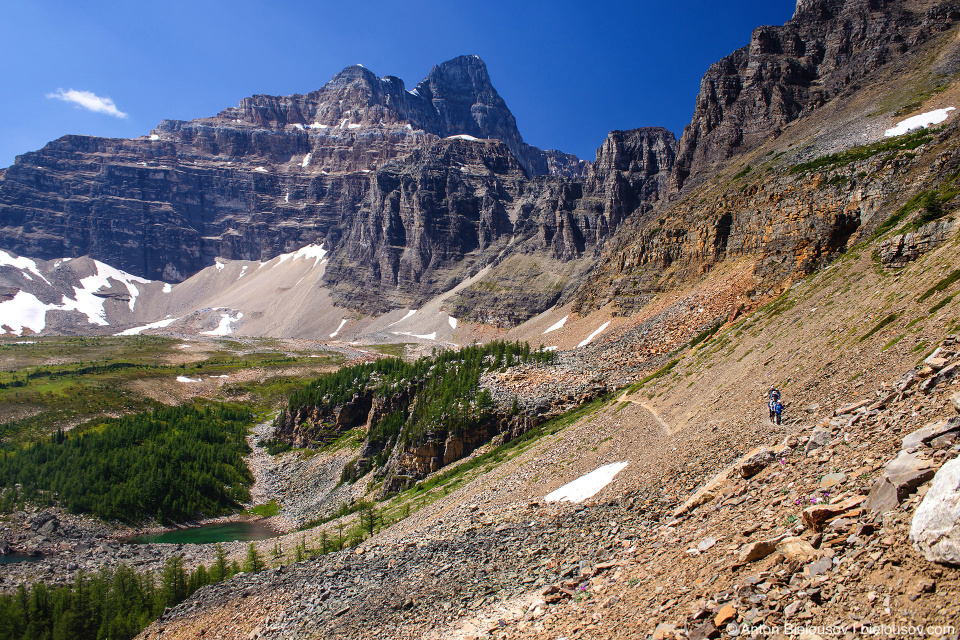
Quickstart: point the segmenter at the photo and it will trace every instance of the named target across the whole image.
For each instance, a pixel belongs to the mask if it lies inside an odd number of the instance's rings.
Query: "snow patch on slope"
[[[202,334],[200,335],[221,336],[225,336],[233,333],[232,325],[240,320],[243,316],[243,312],[238,312],[237,315],[233,317],[226,313],[221,313],[221,319],[218,327],[210,331],[199,332]]]
[[[944,122],[949,116],[949,112],[955,110],[955,107],[947,107],[908,118],[898,124],[894,127],[885,131],[885,137],[893,137],[905,134],[913,130],[926,128],[932,125]]]
[[[308,259],[313,258],[315,266],[324,259],[328,252],[324,247],[323,242],[319,245],[308,245],[294,252],[280,255],[279,260],[274,266],[278,266],[288,260],[296,261],[297,259],[304,258]]]
[[[417,310],[408,310],[406,314],[401,319],[390,324],[386,328],[391,327],[402,322],[417,313]]]
[[[8,327],[15,335],[22,335],[24,328],[28,329],[37,334],[44,329],[46,311],[59,308],[55,305],[46,305],[33,295],[20,290],[13,299],[0,303],[0,326]]]
[[[130,310],[133,311],[140,292],[134,283],[150,284],[149,280],[132,275],[98,261],[93,260],[96,274],[80,279],[81,287],[74,287],[74,300],[64,297],[59,309],[70,311],[77,311],[87,316],[88,322],[102,326],[107,326],[106,313],[103,306],[104,298],[99,297],[94,294],[105,288],[109,288],[111,279],[117,281],[125,287],[130,297],[128,305]]]
[[[329,337],[332,338],[336,337],[347,321],[347,319],[343,318],[345,319],[342,319],[337,329],[332,333],[331,333]]]
[[[549,333],[553,331],[557,330],[563,327],[568,319],[570,315],[567,315],[544,331],[543,334]]]
[[[21,272],[28,271],[41,279],[49,285],[50,284],[37,268],[35,261],[24,257],[16,257],[0,249],[0,266],[10,266],[20,270]],[[25,273],[23,273],[24,277],[30,280],[34,279]]]
[[[559,488],[545,497],[545,502],[565,501],[579,503],[593,496],[610,483],[619,472],[629,464],[625,462],[618,462],[603,466]]]
[[[170,318],[151,323],[141,326],[128,329],[113,335],[118,336],[140,335],[141,332],[146,330],[158,328],[164,328],[180,319],[178,318]]]
[[[611,321],[607,321],[592,333],[585,339],[577,345],[578,348],[585,346],[588,344],[597,336],[609,326],[610,322]]]

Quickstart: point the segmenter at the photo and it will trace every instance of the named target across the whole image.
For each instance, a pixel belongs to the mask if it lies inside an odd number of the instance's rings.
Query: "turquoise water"
[[[23,562],[35,562],[44,559],[40,556],[30,556],[19,554],[10,554],[6,555],[0,555],[0,564],[5,564]]]
[[[281,535],[258,521],[250,522],[234,522],[219,524],[213,524],[164,532],[159,534],[135,537],[131,542],[139,544],[148,543],[199,544],[238,541],[250,541],[268,539]]]

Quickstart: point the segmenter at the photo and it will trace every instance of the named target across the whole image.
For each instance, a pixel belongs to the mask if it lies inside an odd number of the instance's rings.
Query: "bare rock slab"
[[[793,561],[808,562],[818,557],[819,554],[808,541],[797,537],[789,537],[782,540],[776,547],[779,552],[788,560]]]
[[[960,417],[955,417],[931,424],[911,433],[904,438],[902,445],[902,450],[914,449],[924,446],[928,446],[935,440],[947,434],[955,434],[960,432]]]
[[[805,525],[814,531],[822,531],[825,523],[830,519],[848,512],[858,507],[864,500],[864,496],[855,496],[836,504],[825,504],[812,506],[805,509],[802,513],[802,518]]]
[[[882,513],[894,509],[917,488],[932,478],[936,472],[935,462],[923,459],[916,455],[901,451],[897,458],[888,463],[881,477],[875,482],[868,495],[865,507],[871,511]]]
[[[811,434],[809,439],[805,445],[804,454],[808,456],[814,451],[826,445],[833,438],[831,430],[823,427],[816,427]]]
[[[743,546],[739,553],[739,564],[745,564],[750,563],[765,558],[776,550],[779,543],[783,540],[783,536],[775,538],[748,543]]]
[[[745,455],[741,460],[738,466],[738,471],[741,477],[745,479],[751,478],[759,473],[770,464],[776,460],[776,453],[772,448],[766,447],[758,447]]]
[[[916,549],[922,553],[927,560],[934,562],[960,565],[960,457],[944,465],[935,475],[931,487],[918,508],[912,520],[910,538]]]

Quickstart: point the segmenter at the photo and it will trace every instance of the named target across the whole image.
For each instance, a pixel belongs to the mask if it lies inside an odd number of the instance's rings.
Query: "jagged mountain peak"
[[[846,0],[797,0],[795,11],[792,20],[796,20],[806,18],[821,20],[830,18],[842,9]]]
[[[226,109],[214,119],[220,124],[249,125],[273,129],[302,128],[332,132],[352,128],[404,129],[422,131],[442,138],[457,135],[467,135],[484,139],[498,139],[506,144],[530,176],[549,175],[583,176],[588,165],[574,156],[553,150],[547,153],[524,142],[512,113],[493,85],[484,61],[476,55],[462,55],[434,66],[426,78],[412,90],[407,90],[403,80],[390,74],[380,78],[374,72],[359,64],[348,66],[336,74],[319,89],[308,94],[285,96],[256,95],[241,100],[238,107]]]
[[[447,91],[460,91],[468,86],[476,93],[491,93],[500,98],[493,87],[485,62],[477,55],[462,55],[434,66],[426,78],[418,86],[428,87],[436,94]]]
[[[379,79],[375,73],[358,63],[346,67],[336,74],[333,77],[327,84],[340,80],[347,79],[364,79],[372,84]]]

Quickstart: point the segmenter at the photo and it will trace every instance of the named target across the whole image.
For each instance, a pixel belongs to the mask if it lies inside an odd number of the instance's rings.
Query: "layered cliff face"
[[[670,132],[661,128],[643,128],[630,131],[612,131],[600,148],[585,180],[542,178],[524,184],[522,191],[511,197],[509,213],[513,234],[505,251],[468,286],[457,291],[450,301],[450,311],[455,317],[506,327],[512,326],[549,308],[578,289],[603,250],[625,220],[652,209],[666,188],[673,165],[675,140]]]
[[[467,55],[439,65],[411,92],[398,77],[381,78],[360,66],[348,67],[315,93],[282,97],[256,95],[212,118],[189,121],[163,121],[149,137],[128,141],[68,135],[35,152],[22,155],[0,180],[0,245],[22,255],[43,258],[90,256],[107,260],[132,274],[178,282],[213,262],[214,256],[263,260],[314,242],[335,248],[371,192],[372,173],[391,161],[401,161],[447,137],[460,135],[502,140],[519,163],[521,174],[582,175],[587,164],[562,152],[540,150],[525,144],[507,107],[494,88],[482,60]]]
[[[327,267],[327,279],[339,304],[374,314],[402,306],[417,307],[430,298],[453,289],[486,268],[493,273],[457,296],[453,304],[456,316],[509,327],[552,306],[561,295],[579,285],[577,278],[564,277],[562,283],[540,281],[547,263],[562,265],[584,259],[591,263],[618,225],[643,206],[651,207],[667,183],[673,163],[674,136],[664,129],[649,128],[609,134],[585,180],[554,178],[527,179],[520,164],[505,143],[462,136],[442,140],[404,160],[390,163],[375,173],[369,195],[348,227],[342,227],[341,248]],[[504,274],[496,267],[506,265]]]
[[[514,229],[507,208],[522,190],[526,179],[522,168],[505,144],[497,141],[461,138],[443,140],[403,161],[389,164],[374,175],[369,196],[358,212],[342,230],[340,248],[327,266],[327,277],[340,304],[371,313],[407,306],[416,308],[426,300],[453,287],[493,260],[506,246]]]
[[[960,69],[960,49],[948,32],[960,18],[960,4],[952,0],[800,0],[794,18],[782,27],[758,27],[747,45],[711,67],[703,79],[692,121],[679,141],[662,128],[610,132],[591,165],[559,151],[542,151],[524,143],[513,118],[479,58],[467,55],[438,65],[411,91],[396,77],[380,78],[359,65],[346,68],[317,92],[283,97],[255,95],[209,119],[162,122],[149,138],[122,140],[67,136],[23,157],[0,175],[0,246],[30,257],[97,256],[135,275],[177,282],[213,263],[215,257],[263,260],[315,243],[331,252],[324,282],[337,304],[371,314],[418,306],[445,293],[444,310],[462,319],[510,327],[578,293],[578,310],[617,301],[619,313],[630,313],[659,288],[696,279],[727,257],[755,260],[759,289],[770,290],[807,273],[844,250],[848,239],[878,210],[888,207],[896,185],[879,186],[871,173],[832,175],[827,182],[789,171],[789,165],[880,137],[893,112],[913,105],[906,89],[889,99],[879,90],[866,100],[861,85],[886,86],[886,94],[896,93],[901,77],[926,76],[927,88],[913,92],[923,99],[948,85]],[[769,180],[758,180],[746,162],[761,163]],[[899,182],[905,177],[880,168],[876,175]],[[842,184],[861,185],[854,193],[830,191]]]
[[[916,0],[905,2],[890,0],[799,0],[794,18],[782,27],[766,26],[755,29],[749,44],[711,66],[703,78],[691,124],[686,127],[680,140],[673,186],[678,189],[689,182],[692,186],[710,175],[725,161],[734,156],[754,149],[772,136],[778,136],[785,125],[812,112],[834,98],[857,90],[861,80],[890,61],[911,52],[960,18],[960,6],[952,2],[933,3]]]
[[[883,131],[908,115],[954,104],[932,97],[949,91],[960,68],[960,46],[956,34],[960,13],[956,2],[857,0],[812,0],[799,2],[794,18],[784,26],[756,28],[749,45],[712,66],[703,80],[692,123],[685,130],[677,148],[676,168],[659,206],[629,220],[576,295],[574,309],[584,313],[611,303],[614,314],[632,315],[659,292],[696,281],[726,260],[748,265],[754,282],[741,293],[743,305],[767,297],[828,263],[857,242],[871,242],[874,231],[890,216],[911,217],[916,211],[901,208],[917,191],[940,189],[941,171],[952,162],[956,127],[948,120],[949,134],[907,140],[885,139]],[[909,247],[898,249],[889,243],[890,263],[909,258],[915,252]],[[902,245],[916,241],[909,233]]]

